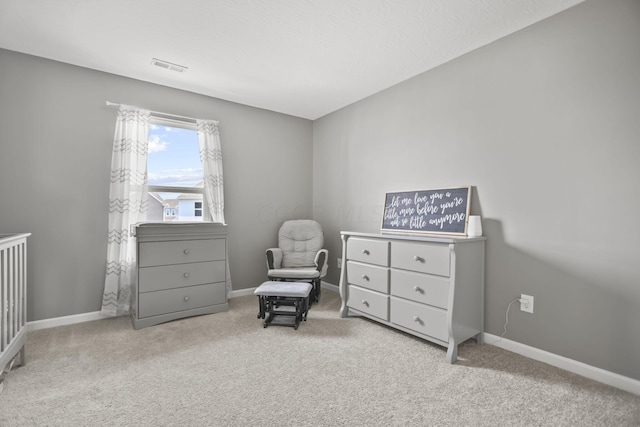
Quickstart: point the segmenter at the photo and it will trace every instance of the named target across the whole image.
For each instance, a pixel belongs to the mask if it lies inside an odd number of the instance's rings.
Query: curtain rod
[[[167,118],[195,124],[197,119],[190,117],[161,112],[149,110],[151,114],[157,117],[163,118]],[[114,103],[109,101],[105,101],[107,106],[119,107],[122,104]],[[218,124],[218,121],[212,120],[207,120],[217,124]]]

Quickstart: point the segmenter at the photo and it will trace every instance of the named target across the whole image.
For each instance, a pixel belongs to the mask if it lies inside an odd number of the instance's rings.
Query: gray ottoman
[[[265,319],[263,326],[265,329],[268,325],[291,326],[297,329],[301,321],[306,321],[309,305],[310,293],[313,287],[309,282],[302,282],[268,281],[261,284],[253,293],[258,296],[259,304],[259,313],[257,317]],[[289,307],[288,311],[283,309],[279,310],[280,306]]]

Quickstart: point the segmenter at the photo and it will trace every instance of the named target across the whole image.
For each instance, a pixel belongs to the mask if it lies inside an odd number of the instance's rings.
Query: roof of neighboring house
[[[176,199],[166,199],[165,202],[165,206],[170,208],[174,208],[178,206],[178,200]]]
[[[179,200],[200,200],[204,199],[202,194],[194,193],[182,193],[176,198]]]
[[[165,202],[161,196],[157,193],[153,193],[149,192],[148,194],[151,198],[156,200],[159,203],[164,206]]]

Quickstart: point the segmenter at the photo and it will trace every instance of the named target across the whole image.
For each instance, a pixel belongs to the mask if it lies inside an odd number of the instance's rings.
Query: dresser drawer
[[[448,277],[450,269],[450,250],[448,244],[431,243],[397,242],[391,242],[391,266],[397,268],[414,271],[439,275]]]
[[[397,296],[418,302],[436,306],[445,309],[448,307],[450,284],[450,279],[444,277],[401,270],[391,269],[391,294]]]
[[[174,265],[149,267],[139,268],[138,279],[139,292],[147,292],[173,288],[218,282],[224,282],[226,279],[226,265],[225,261],[211,261],[207,262],[178,264]]]
[[[219,304],[224,304],[226,301],[226,283],[221,282],[210,284],[202,285],[144,293],[140,294],[138,304],[139,304],[138,317],[142,318],[187,310]]]
[[[389,293],[389,269],[385,267],[382,267],[366,264],[351,261],[347,261],[347,279],[349,284],[352,284],[387,294]]]
[[[354,286],[349,286],[348,295],[347,306],[359,311],[363,312],[381,319],[387,321],[389,320],[389,297],[390,296]]]
[[[207,240],[194,240],[151,242],[139,243],[139,256],[138,263],[139,267],[145,267],[159,265],[188,263],[218,260],[224,260],[226,255],[225,243],[225,239],[209,239]]]
[[[347,245],[347,259],[379,265],[385,267],[389,265],[389,242],[384,240],[375,240],[355,238],[349,238]]]
[[[394,297],[391,297],[390,306],[390,314],[391,322],[419,333],[433,337],[442,341],[448,342],[447,317],[447,311],[426,305]]]

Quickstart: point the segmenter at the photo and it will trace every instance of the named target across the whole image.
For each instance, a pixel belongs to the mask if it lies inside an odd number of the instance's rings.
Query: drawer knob
[[[414,286],[413,289],[416,292],[422,292],[422,289],[418,286]]]
[[[184,249],[184,254],[188,255],[190,253],[189,249]]]
[[[362,275],[362,279],[368,281],[370,280],[368,276],[364,274]]]
[[[188,278],[189,277],[189,273],[187,272],[186,271],[183,275],[184,278]]]
[[[417,316],[413,316],[413,320],[416,322],[420,322],[420,318],[416,315]]]
[[[189,301],[190,297],[189,296],[185,296],[184,299],[184,301]]]
[[[362,300],[362,304],[368,307],[369,305],[368,301],[364,300]]]
[[[415,257],[414,255],[414,260],[417,262],[425,262],[425,259],[421,257],[416,255]]]
[[[368,255],[370,254],[369,250],[365,249],[363,249],[362,252],[363,254]]]

